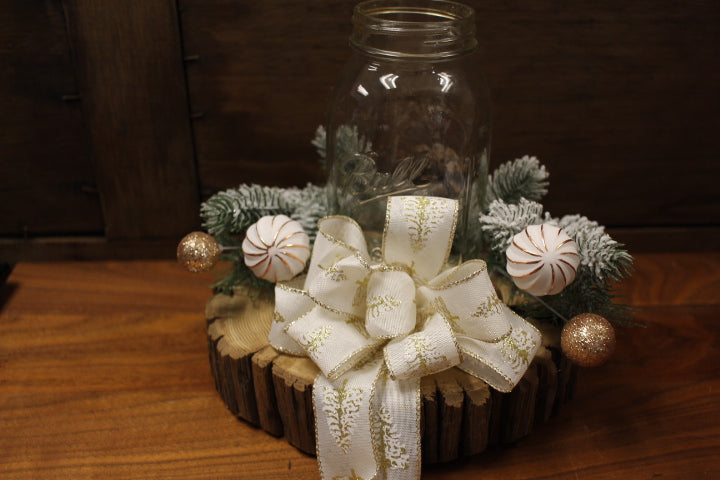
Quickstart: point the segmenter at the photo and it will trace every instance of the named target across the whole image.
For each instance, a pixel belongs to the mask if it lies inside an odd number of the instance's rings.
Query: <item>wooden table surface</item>
[[[203,311],[212,274],[190,275],[171,261],[19,264],[0,295],[0,479],[170,478],[207,479],[319,479],[316,461],[278,439],[235,419],[215,392],[208,361]],[[582,370],[577,396],[557,415],[512,447],[491,450],[471,459],[424,468],[423,479],[581,479],[720,478],[720,253],[709,254],[637,255],[635,276],[622,287],[628,301],[643,309],[636,316],[646,327],[619,330],[617,354],[602,368]]]

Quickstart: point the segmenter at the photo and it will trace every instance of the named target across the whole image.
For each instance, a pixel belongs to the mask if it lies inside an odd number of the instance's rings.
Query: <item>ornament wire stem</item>
[[[568,319],[553,308],[539,297],[528,292],[523,292],[530,296],[536,300],[557,316],[566,323],[568,322]],[[499,273],[512,281],[512,277],[506,272],[501,269],[498,269]]]

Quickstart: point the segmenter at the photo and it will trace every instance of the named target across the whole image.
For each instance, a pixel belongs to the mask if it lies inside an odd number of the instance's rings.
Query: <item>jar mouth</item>
[[[463,20],[473,20],[474,12],[472,8],[461,3],[445,0],[410,1],[396,0],[366,0],[355,6],[354,14],[371,18],[381,23],[375,28],[398,28],[402,27],[427,29],[439,27]]]
[[[352,19],[354,27],[350,40],[352,46],[370,54],[394,57],[443,57],[454,56],[468,52],[476,47],[474,10],[467,5],[447,0],[367,0],[356,5]]]

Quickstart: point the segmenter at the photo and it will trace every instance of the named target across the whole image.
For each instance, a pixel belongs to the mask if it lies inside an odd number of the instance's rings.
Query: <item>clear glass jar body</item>
[[[327,132],[328,187],[330,207],[333,213],[348,215],[357,220],[365,232],[372,251],[377,250],[384,225],[387,198],[392,195],[430,195],[457,199],[460,203],[460,215],[456,231],[455,252],[461,256],[471,254],[478,244],[468,233],[474,231],[485,190],[490,140],[490,103],[487,85],[478,67],[473,10],[455,2],[431,0],[419,1],[373,0],[357,4],[353,17],[354,29],[350,41],[353,51],[335,88],[330,105]]]

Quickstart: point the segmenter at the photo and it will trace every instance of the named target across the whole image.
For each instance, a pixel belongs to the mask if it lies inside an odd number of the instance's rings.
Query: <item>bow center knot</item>
[[[365,328],[372,337],[379,339],[391,339],[408,334],[415,329],[417,312],[415,283],[410,275],[404,271],[396,270],[381,271],[375,271],[368,277],[366,299]]]

